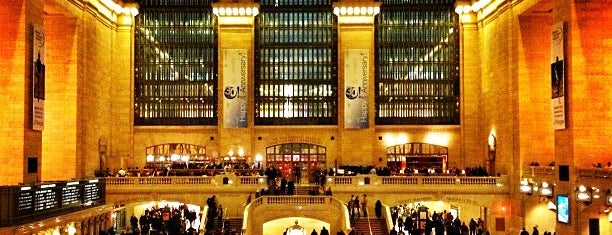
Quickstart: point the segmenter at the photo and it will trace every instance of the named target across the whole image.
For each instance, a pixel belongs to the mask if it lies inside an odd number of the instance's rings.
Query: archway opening
[[[434,231],[441,234],[447,233],[450,234],[459,234],[463,226],[469,231],[470,229],[476,231],[479,229],[483,231],[487,230],[487,208],[472,204],[440,201],[412,201],[410,202],[404,202],[390,207],[391,217],[393,221],[393,228],[397,231],[404,231],[405,234],[419,234],[424,233],[428,234]]]
[[[300,235],[298,231],[302,230],[304,235],[309,234],[315,229],[319,235],[324,226],[328,230],[330,230],[330,224],[324,221],[319,220],[310,218],[300,217],[289,217],[285,218],[277,219],[270,221],[266,222],[262,225],[263,227],[263,234],[283,234],[286,230],[288,235],[290,231],[295,233],[292,234]],[[331,230],[329,234],[333,234]]]
[[[286,143],[277,145],[266,147],[266,164],[279,170],[281,175],[279,176],[292,180],[297,183],[302,183],[306,182],[311,183],[317,183],[317,176],[325,172],[326,166],[326,148],[323,146],[305,143]]]
[[[162,234],[163,232],[171,234],[180,234],[192,232],[197,233],[200,229],[204,227],[202,217],[206,214],[201,206],[197,205],[174,201],[153,201],[142,203],[134,203],[119,207],[114,210],[112,215],[113,219],[113,226],[117,234],[123,232],[130,233],[135,233],[139,232],[143,234]]]
[[[397,170],[402,172],[427,173],[445,173],[447,169],[448,155],[448,147],[425,143],[407,143],[387,147],[387,166],[394,171]]]

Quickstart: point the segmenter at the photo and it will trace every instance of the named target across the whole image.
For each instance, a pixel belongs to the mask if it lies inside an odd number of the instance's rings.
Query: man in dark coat
[[[323,227],[320,233],[320,235],[329,235],[329,231],[324,227]]]

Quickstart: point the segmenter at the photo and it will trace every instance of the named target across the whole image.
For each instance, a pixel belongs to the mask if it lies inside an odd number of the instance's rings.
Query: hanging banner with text
[[[552,38],[551,75],[552,97],[553,128],[556,130],[566,129],[565,116],[565,92],[566,79],[564,53],[565,36],[564,34],[565,30],[564,22],[559,22],[552,27]]]
[[[369,126],[368,115],[368,99],[369,65],[369,53],[367,49],[350,49],[345,52],[344,57],[345,64],[344,73],[344,92],[345,96],[344,103],[344,123],[345,128],[368,128]]]
[[[33,90],[33,94],[32,92],[33,100],[33,111],[32,128],[35,130],[44,130],[44,112],[45,90],[45,34],[42,27],[34,26],[33,29]]]
[[[242,128],[247,127],[247,111],[248,103],[247,94],[248,58],[246,49],[224,49],[222,53],[223,59],[223,90],[224,94],[223,103],[223,113],[224,127],[229,128]]]

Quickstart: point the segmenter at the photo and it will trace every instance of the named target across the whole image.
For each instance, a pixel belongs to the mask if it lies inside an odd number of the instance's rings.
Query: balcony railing
[[[132,188],[139,187],[155,186],[157,187],[162,186],[177,187],[184,186],[203,185],[215,187],[244,187],[248,186],[250,187],[254,186],[259,187],[265,186],[267,181],[265,176],[238,176],[231,174],[225,175],[221,174],[210,177],[204,176],[186,176],[150,177],[109,177],[105,178],[107,187],[110,189]]]
[[[578,176],[581,178],[597,178],[608,179],[612,178],[612,168],[579,168],[578,171]]]
[[[503,192],[508,189],[506,182],[506,176],[498,177],[454,176],[391,176],[361,175],[354,176],[335,176],[327,177],[327,186],[332,186],[333,190],[348,191],[363,188],[384,190],[391,186],[395,191],[420,191],[432,189],[432,186],[438,186],[435,190],[459,191],[469,189],[474,189],[482,193],[496,193]],[[206,190],[234,188],[241,190],[250,190],[254,191],[263,188],[267,187],[267,180],[265,176],[238,176],[231,174],[226,175],[217,175],[210,177],[176,176],[178,177],[106,177],[106,184],[110,193],[115,192],[115,190],[128,190],[132,191],[144,190],[179,189],[183,188],[191,190],[196,190],[203,187],[191,187],[195,185],[204,185]],[[415,186],[413,187],[402,187],[407,185]]]
[[[356,176],[333,176],[327,177],[327,185],[332,187],[336,191],[346,191],[363,189],[364,190],[381,190],[392,189],[397,192],[410,191],[426,191],[433,188],[430,186],[438,186],[434,189],[451,192],[470,189],[470,191],[478,191],[481,193],[496,193],[507,192],[508,188],[506,176],[496,177],[460,176],[390,176],[364,175],[360,174]],[[409,185],[413,187],[402,187]]]

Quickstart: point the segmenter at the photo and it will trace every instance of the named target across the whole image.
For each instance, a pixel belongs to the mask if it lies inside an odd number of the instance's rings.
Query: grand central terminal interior
[[[75,235],[132,234],[288,235],[323,234],[523,234],[597,235],[612,234],[612,110],[612,47],[612,7],[609,0],[178,0],[0,0],[0,102],[0,146],[4,151],[0,176],[0,234]]]

